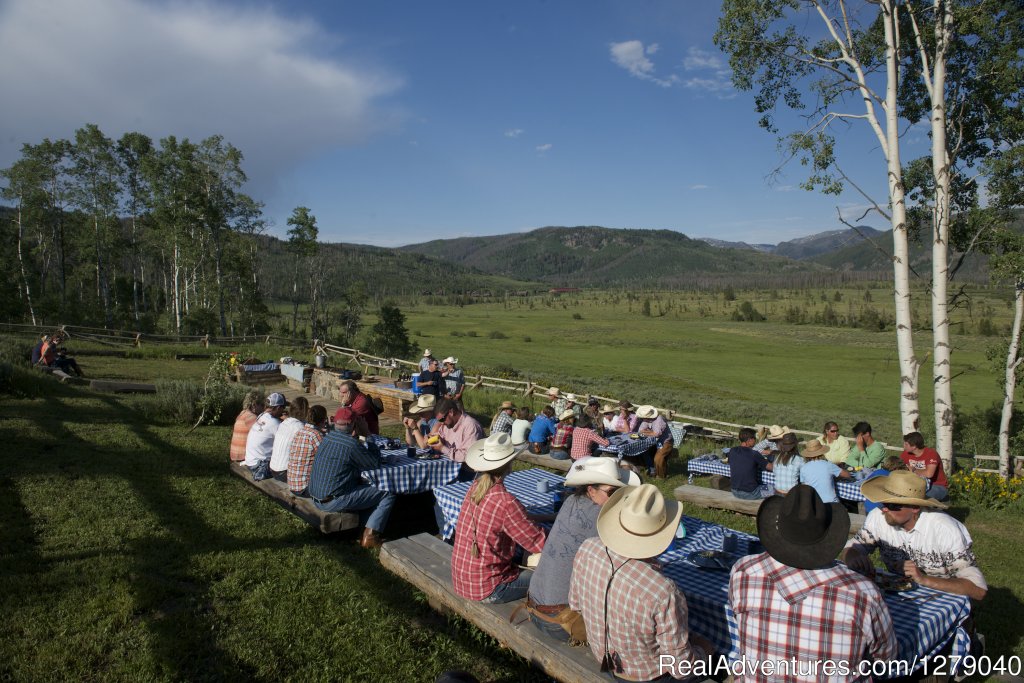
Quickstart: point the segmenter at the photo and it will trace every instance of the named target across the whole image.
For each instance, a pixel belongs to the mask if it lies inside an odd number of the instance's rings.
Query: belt
[[[316,503],[323,505],[332,502],[335,498],[335,496],[328,496],[328,497],[321,499],[314,499]]]
[[[529,607],[546,615],[553,616],[558,614],[568,607],[568,604],[556,605],[540,605],[532,602],[532,599],[529,603]]]

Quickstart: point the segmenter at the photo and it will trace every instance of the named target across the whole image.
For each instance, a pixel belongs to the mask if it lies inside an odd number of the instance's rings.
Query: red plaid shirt
[[[660,667],[659,655],[675,656],[675,664],[707,656],[698,648],[692,648],[689,642],[687,601],[672,580],[662,574],[648,561],[626,558],[606,548],[599,537],[592,537],[583,542],[575,557],[569,593],[569,606],[583,615],[592,653],[601,662],[605,652],[605,595],[614,566],[616,570],[608,592],[608,623],[607,652],[618,654],[623,668],[621,675],[632,680],[652,680],[668,672]]]
[[[851,669],[850,676],[829,676],[828,681],[868,681],[870,677],[857,676],[856,666],[860,660],[891,660],[897,657],[897,643],[890,613],[879,590],[871,580],[837,563],[823,569],[805,570],[785,566],[764,553],[741,559],[732,569],[729,588],[729,600],[737,620],[741,654],[752,660],[797,660],[797,672],[777,666],[772,680],[780,683],[826,680],[820,669],[814,676],[811,667],[816,663],[846,661]],[[762,677],[746,672],[734,680],[763,681]],[[799,677],[796,673],[813,674]]]
[[[575,428],[573,432],[572,443],[570,454],[571,458],[575,460],[592,455],[593,450],[592,445],[597,444],[601,446],[607,446],[610,441],[598,435],[593,429],[585,428]]]
[[[287,471],[289,489],[296,492],[302,492],[308,485],[315,455],[324,437],[322,433],[312,425],[306,423],[296,434],[291,443],[289,450],[289,463]]]
[[[478,506],[469,499],[480,480],[476,480],[471,486],[462,504],[457,524],[451,565],[453,587],[456,593],[471,600],[481,600],[489,596],[499,584],[506,583],[519,577],[519,568],[512,561],[518,544],[531,553],[541,552],[545,541],[545,532],[529,520],[521,502],[508,492],[500,480],[488,491]],[[472,551],[474,541],[478,549],[478,556],[474,557]]]
[[[550,444],[551,448],[564,449],[568,449],[573,436],[574,428],[571,424],[567,424],[559,423],[556,427],[555,433],[552,438]]]
[[[237,417],[234,425],[229,452],[231,461],[244,461],[248,434],[251,428],[259,417],[249,409],[244,409]]]

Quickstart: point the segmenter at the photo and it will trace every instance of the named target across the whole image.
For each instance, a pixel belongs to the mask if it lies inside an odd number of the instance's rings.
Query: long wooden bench
[[[674,497],[679,501],[691,503],[707,508],[722,509],[748,515],[756,515],[761,504],[762,500],[746,500],[734,497],[731,492],[687,484],[685,484],[674,489]],[[850,517],[851,524],[850,535],[854,534],[860,529],[864,522],[866,516],[851,512]]]
[[[557,470],[564,472],[568,472],[572,463],[572,459],[562,460],[556,459],[547,454],[536,454],[529,451],[521,451],[517,457],[517,459],[533,464]]]
[[[608,681],[607,676],[600,673],[598,664],[588,647],[572,647],[543,636],[529,621],[524,609],[517,615],[513,624],[510,619],[520,602],[492,605],[465,599],[455,594],[451,582],[451,546],[427,533],[417,535],[385,543],[381,548],[380,559],[382,565],[426,594],[433,607],[457,613],[555,679],[568,682],[589,681]]]
[[[285,483],[271,478],[257,482],[253,480],[250,470],[239,462],[230,462],[230,472],[256,488],[282,506],[325,534],[356,528],[360,526],[358,514],[343,512],[330,513],[319,510],[310,499],[298,497],[292,494]]]

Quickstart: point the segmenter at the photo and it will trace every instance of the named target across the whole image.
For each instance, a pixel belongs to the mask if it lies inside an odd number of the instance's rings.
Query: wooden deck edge
[[[574,683],[578,681],[606,681],[588,647],[574,647],[551,640],[539,633],[529,621],[524,611],[520,611],[512,624],[509,619],[520,602],[497,605],[490,605],[464,599],[453,592],[450,577],[451,547],[428,533],[386,542],[381,549],[380,560],[383,566],[425,593],[433,604],[439,604],[466,619],[555,679]]]
[[[572,460],[561,460],[555,459],[546,454],[537,454],[527,451],[521,451],[517,457],[519,460],[533,464],[564,472],[568,472],[572,464]]]
[[[317,509],[310,499],[297,497],[293,495],[284,483],[273,479],[267,479],[257,482],[253,480],[249,469],[239,462],[231,462],[229,468],[231,473],[262,492],[284,508],[325,534],[356,528],[360,526],[358,514],[343,512],[328,513]]]

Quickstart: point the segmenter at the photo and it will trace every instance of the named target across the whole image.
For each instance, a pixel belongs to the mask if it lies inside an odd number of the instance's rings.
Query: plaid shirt
[[[234,425],[229,452],[231,461],[244,461],[247,439],[249,431],[259,417],[249,409],[244,409],[237,417]]]
[[[505,487],[501,480],[494,484],[477,506],[469,498],[479,483],[479,479],[470,486],[463,501],[457,524],[451,565],[453,587],[456,593],[471,600],[481,600],[491,595],[497,585],[517,579],[520,569],[513,562],[517,544],[530,553],[541,552],[545,541],[545,533],[527,518],[525,508]],[[475,557],[472,550],[475,544],[479,555]]]
[[[494,418],[489,431],[492,433],[502,432],[511,433],[514,418],[508,414],[505,410],[501,410]]]
[[[618,655],[622,665],[622,676],[635,680],[652,680],[665,673],[659,665],[659,655],[675,656],[676,664],[705,656],[699,649],[690,647],[687,623],[688,612],[686,599],[672,580],[662,574],[648,560],[630,560],[606,548],[599,537],[591,537],[583,542],[575,557],[569,592],[569,606],[583,615],[592,653],[601,662],[605,652],[605,596],[614,565],[615,573],[607,597],[609,623],[607,651]]]
[[[785,566],[763,553],[743,558],[733,567],[729,587],[729,600],[737,621],[741,654],[752,660],[772,660],[778,663],[772,680],[780,683],[825,680],[825,674],[797,676],[798,672],[809,673],[814,663],[846,661],[852,670],[848,676],[828,676],[829,681],[868,681],[870,677],[857,676],[856,665],[862,660],[891,660],[897,657],[897,643],[890,613],[879,590],[872,581],[838,563],[816,570],[804,570]],[[763,676],[744,673],[736,681],[763,680]],[[782,662],[797,660],[796,672],[791,664],[783,670]]]
[[[309,482],[309,495],[317,501],[350,492],[362,484],[360,473],[364,470],[375,469],[381,466],[380,452],[378,446],[370,440],[364,444],[348,434],[336,430],[329,433],[323,440],[315,455]]]
[[[289,489],[295,492],[302,492],[308,485],[315,455],[324,438],[322,433],[314,426],[307,423],[297,432],[291,443],[289,451],[289,464],[287,472]]]
[[[573,432],[572,445],[570,453],[571,458],[575,460],[592,455],[592,444],[597,444],[601,446],[607,446],[610,441],[598,435],[593,429],[583,428],[576,428]]]
[[[571,424],[558,423],[556,427],[555,433],[551,440],[551,448],[567,450],[572,440],[574,428]]]

